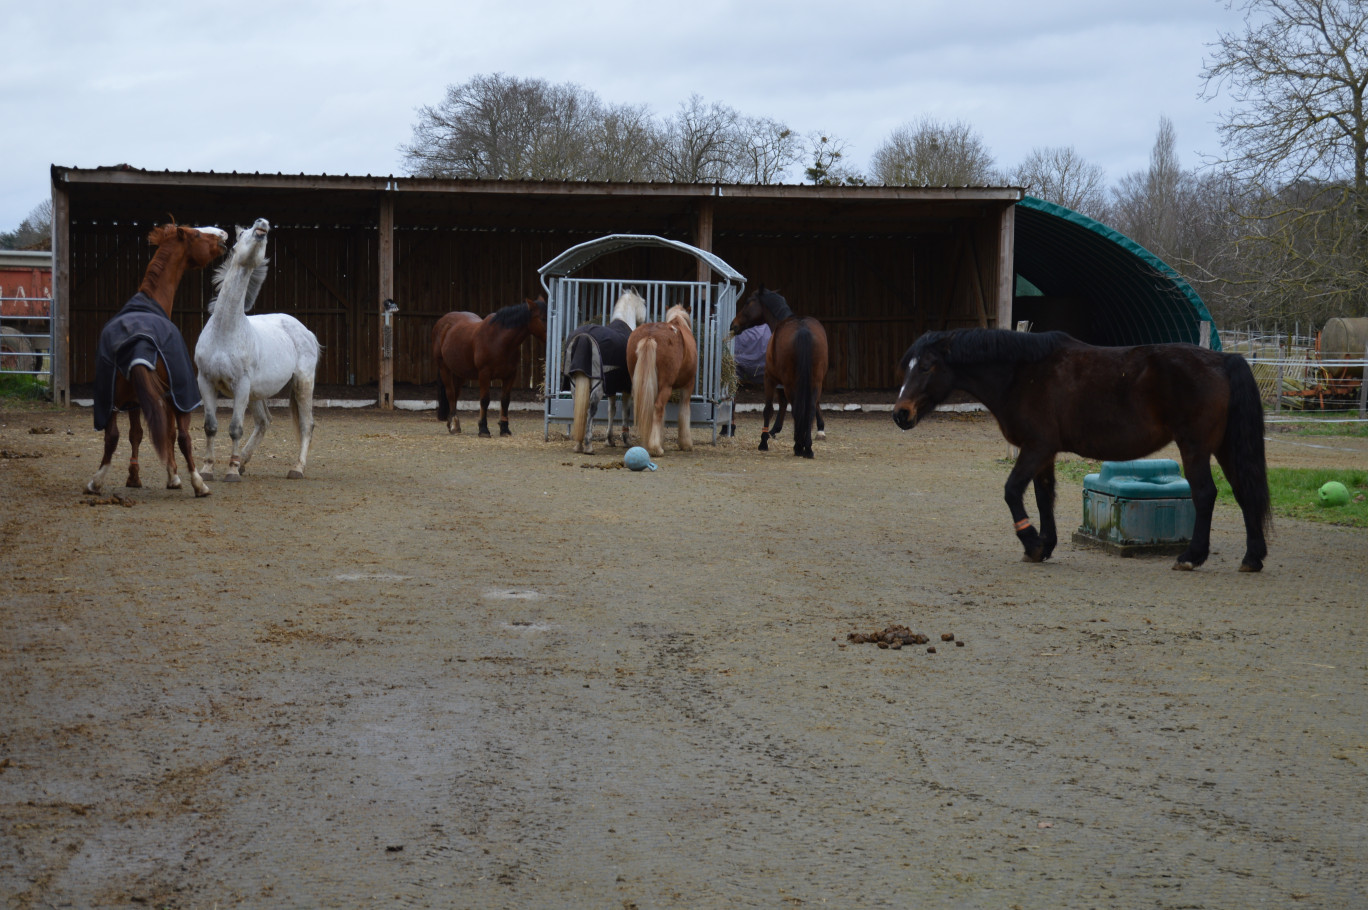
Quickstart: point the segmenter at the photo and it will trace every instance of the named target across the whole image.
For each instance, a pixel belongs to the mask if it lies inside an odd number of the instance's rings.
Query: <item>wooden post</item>
[[[712,241],[714,218],[714,206],[711,197],[701,200],[697,214],[695,228],[694,246],[707,252],[712,252]],[[696,282],[711,282],[711,267],[700,258],[696,263]]]
[[[393,410],[394,381],[392,312],[387,303],[392,303],[394,291],[394,201],[392,193],[387,192],[380,200],[378,232],[378,306],[381,328],[380,339],[378,387],[378,405],[381,409]]]
[[[1015,285],[1014,247],[1015,205],[1004,207],[999,228],[999,241],[997,265],[997,293],[995,321],[994,326],[1000,328],[1010,328],[1012,324],[1012,314]]]
[[[1203,320],[1199,324],[1199,344],[1202,348],[1211,349],[1211,336],[1212,324],[1208,321]]]
[[[50,356],[53,403],[61,407],[70,407],[70,299],[71,285],[70,200],[67,191],[54,181],[52,189],[52,203],[53,277],[50,310],[52,337]]]
[[[1363,374],[1360,381],[1359,400],[1359,409],[1358,413],[1360,418],[1368,417],[1368,346],[1365,346]]]

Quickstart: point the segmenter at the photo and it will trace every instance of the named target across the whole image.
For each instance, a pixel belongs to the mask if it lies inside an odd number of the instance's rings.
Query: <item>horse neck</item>
[[[796,318],[790,307],[785,303],[776,302],[772,303],[766,303],[762,301],[761,306],[762,314],[765,322],[773,332],[782,322]]]
[[[189,244],[178,240],[169,240],[159,246],[156,253],[147,268],[142,282],[138,291],[158,302],[169,316],[172,310],[175,294],[188,264],[189,252]]]
[[[254,268],[230,264],[223,276],[214,308],[214,317],[220,330],[232,331],[246,324],[246,298]]]
[[[955,378],[953,388],[966,392],[978,400],[996,416],[1000,415],[1014,380],[1016,364],[1010,363],[986,363],[982,364],[956,364],[955,369]]]

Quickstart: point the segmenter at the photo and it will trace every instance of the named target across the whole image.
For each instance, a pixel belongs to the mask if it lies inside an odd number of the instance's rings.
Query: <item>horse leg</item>
[[[763,413],[763,426],[760,444],[758,448],[761,451],[768,451],[768,441],[772,435],[770,428],[774,410],[774,400],[777,386],[772,382],[767,372],[765,383],[765,403]]]
[[[1047,548],[1039,533],[1031,523],[1024,505],[1025,488],[1044,470],[1047,458],[1052,461],[1054,453],[1031,452],[1023,448],[1004,486],[1004,499],[1009,508],[1017,535],[1023,546],[1025,561],[1042,562],[1048,555]],[[1053,525],[1052,510],[1048,521]],[[1042,513],[1042,524],[1046,519]],[[1054,471],[1051,467],[1051,480]]]
[[[815,436],[816,440],[825,440],[824,421],[820,404],[820,399],[815,404],[815,416],[817,431]]]
[[[621,419],[621,441],[624,448],[629,447],[629,420],[628,415],[630,403],[630,393],[623,392],[619,397],[620,401]],[[612,445],[611,439],[609,444]]]
[[[491,436],[488,426],[487,419],[488,408],[491,397],[490,392],[490,381],[482,379],[480,381],[480,391],[481,395],[480,404],[480,413],[478,425],[478,437],[487,438]]]
[[[211,492],[197,468],[194,459],[191,432],[191,416],[188,412],[183,414],[170,409],[169,414],[174,414],[173,432],[191,476],[191,483],[194,494],[197,498],[208,496]],[[177,478],[177,487],[179,487],[179,478]]]
[[[776,436],[780,433],[783,427],[785,417],[785,413],[788,407],[788,400],[787,393],[781,385],[777,390],[777,414],[770,432],[771,437]]]
[[[241,478],[241,439],[243,434],[245,415],[250,397],[250,388],[244,379],[235,387],[232,414],[229,430],[232,446],[228,469],[224,478],[224,482],[239,482]]]
[[[509,409],[512,391],[512,377],[507,377],[501,381],[501,407],[499,423],[500,429],[500,436],[512,436],[509,426]]]
[[[1041,535],[1043,546],[1042,559],[1049,559],[1057,543],[1057,532],[1054,511],[1056,489],[1054,463],[1052,459],[1033,479],[1034,492],[1040,517]]]
[[[166,434],[165,449],[168,455],[165,465],[167,476],[166,488],[174,490],[182,487],[182,481],[177,471],[175,453],[178,440],[180,420],[182,416],[175,409],[171,402],[168,398],[165,402],[165,430]],[[193,467],[192,458],[187,464]]]
[[[1193,534],[1187,548],[1175,561],[1174,570],[1189,571],[1203,564],[1209,556],[1210,544],[1210,530],[1217,493],[1215,482],[1211,474],[1208,454],[1186,451],[1181,449],[1184,466],[1184,474],[1189,483],[1195,514]]]
[[[439,380],[444,386],[450,409],[447,421],[448,432],[453,435],[462,433],[458,412],[459,396],[463,383],[457,381],[447,369],[443,366]]]
[[[129,411],[129,440],[131,452],[126,486],[132,488],[141,488],[139,456],[139,451],[143,436],[143,432],[140,418],[141,410],[136,408]]]
[[[1248,489],[1246,475],[1223,448],[1215,454],[1241,510],[1246,530],[1246,551],[1241,563],[1240,572],[1260,572],[1267,553],[1264,524],[1259,508],[1253,500],[1258,498],[1258,490]]]
[[[691,396],[687,387],[681,391],[681,399],[678,412],[678,425],[679,447],[681,451],[691,451],[693,447],[691,435]]]
[[[211,482],[214,478],[214,442],[218,430],[217,411],[217,391],[213,384],[209,382],[201,374],[198,384],[203,401],[204,415],[203,427],[206,445],[205,456],[202,462],[203,471],[199,472],[202,479]]]
[[[290,405],[300,447],[298,458],[294,466],[287,474],[287,479],[303,479],[315,423],[312,412],[313,386],[312,378],[296,377],[290,400]]]
[[[272,422],[267,404],[263,398],[250,402],[249,409],[254,421],[253,430],[243,448],[239,465],[239,473],[243,472]]]
[[[97,471],[86,485],[84,492],[97,495],[103,492],[104,479],[110,467],[113,455],[116,450],[120,436],[117,423],[117,410],[112,412],[105,430],[104,447],[103,455]]]

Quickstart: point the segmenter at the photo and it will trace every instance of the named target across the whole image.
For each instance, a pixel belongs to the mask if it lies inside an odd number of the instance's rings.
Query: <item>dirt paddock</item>
[[[937,416],[905,435],[884,415],[833,415],[813,461],[756,449],[760,418],[743,414],[737,440],[666,453],[654,474],[613,469],[621,450],[574,456],[567,441],[543,442],[539,415],[515,411],[512,439],[449,436],[431,413],[322,410],[306,480],[286,481],[293,440],[279,417],[241,484],[215,483],[204,501],[182,491],[112,487],[126,505],[81,494],[101,451],[87,410],[0,410],[0,891],[9,907],[764,907],[1368,907],[1368,569],[1368,532],[1279,520],[1263,574],[1237,573],[1243,545],[1238,512],[1218,506],[1210,563],[1193,573],[1170,572],[1168,559],[1120,559],[1067,541],[1081,514],[1081,487],[1060,482],[1061,547],[1046,565],[1024,564],[1001,495],[1007,449],[989,418]],[[1368,441],[1275,437],[1271,463],[1368,466]],[[897,623],[931,642],[887,651],[846,637]],[[125,448],[109,478],[124,478]]]

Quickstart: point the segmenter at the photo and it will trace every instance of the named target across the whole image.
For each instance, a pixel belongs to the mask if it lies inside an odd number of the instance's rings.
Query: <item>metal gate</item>
[[[33,376],[51,387],[52,352],[52,337],[51,298],[0,297],[0,374]]]
[[[552,422],[570,425],[573,420],[573,392],[561,386],[566,342],[578,326],[592,323],[607,325],[618,297],[628,288],[635,288],[646,301],[647,321],[662,321],[670,305],[685,305],[689,310],[699,358],[696,383],[689,401],[691,424],[710,426],[714,445],[719,424],[725,426],[732,421],[735,391],[722,385],[722,365],[730,326],[745,279],[720,258],[688,244],[651,235],[616,234],[574,246],[539,269],[548,304],[546,359],[544,438],[548,439]],[[655,281],[573,278],[573,273],[605,254],[637,246],[657,246],[685,252],[707,265],[717,281]],[[671,402],[666,409],[666,423],[678,420],[678,406]],[[606,418],[608,402],[601,401],[595,419]]]

